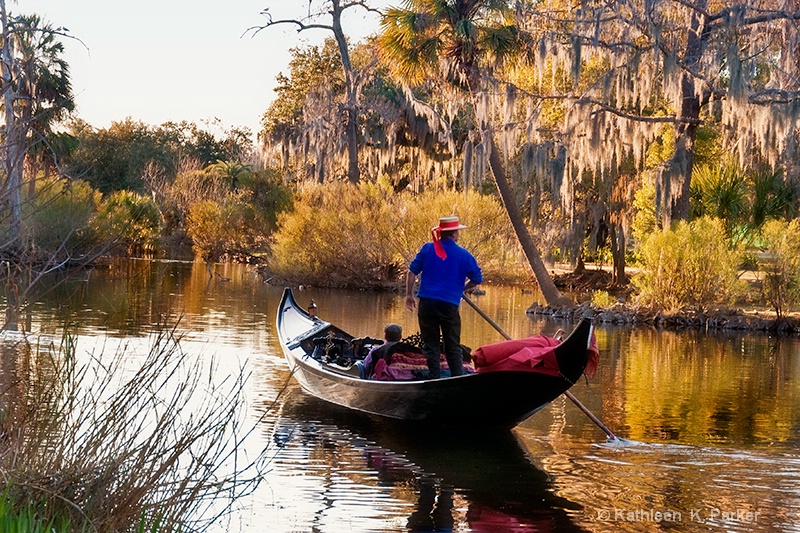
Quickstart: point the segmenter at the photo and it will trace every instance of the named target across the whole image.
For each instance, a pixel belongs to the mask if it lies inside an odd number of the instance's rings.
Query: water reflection
[[[386,422],[366,415],[360,415],[326,404],[297,392],[287,397],[273,438],[283,448],[276,456],[276,468],[298,468],[307,470],[311,462],[321,483],[314,523],[308,526],[322,530],[332,516],[348,515],[352,530],[368,531],[370,521],[383,521],[384,531],[469,531],[491,533],[498,532],[585,531],[569,520],[567,509],[579,510],[580,506],[553,494],[549,477],[532,463],[524,448],[511,431],[455,434],[429,430],[422,432],[412,426]],[[364,509],[357,511],[358,520],[341,509],[354,509],[372,498],[380,504],[371,506],[371,514]],[[394,505],[386,505],[386,497],[395,501]],[[344,484],[339,476],[349,478]]]
[[[248,450],[259,451],[269,443],[272,463],[263,485],[233,523],[220,531],[318,531],[401,531],[450,526],[460,531],[576,531],[643,531],[660,528],[681,531],[800,531],[800,340],[756,335],[712,335],[599,326],[596,331],[602,358],[594,381],[577,384],[571,391],[620,436],[643,443],[639,447],[611,448],[600,445],[606,436],[569,402],[561,398],[503,437],[480,435],[471,440],[419,434],[348,413],[306,397],[291,378],[274,334],[275,313],[283,288],[266,285],[245,265],[217,265],[217,270],[231,281],[211,281],[203,263],[130,261],[55,285],[29,307],[24,329],[38,335],[52,333],[55,343],[66,324],[72,324],[82,354],[92,337],[111,351],[118,344],[147,349],[146,335],[166,317],[178,318],[185,351],[197,357],[217,357],[221,375],[237,371],[241,365],[253,373],[248,392],[251,419],[259,421],[259,439]],[[413,333],[417,322],[398,295],[313,289],[297,292],[298,302],[317,301],[320,316],[355,334],[380,336],[386,322],[397,322]],[[525,316],[532,297],[517,289],[489,286],[476,303],[514,337],[572,329],[569,324]],[[474,347],[501,339],[496,331],[474,312],[463,309],[463,341]],[[602,512],[670,509],[682,513],[682,522],[607,521]],[[761,512],[757,522],[737,521],[711,515],[714,509]],[[3,371],[17,383],[18,360],[3,358]],[[702,520],[691,520],[697,509],[709,512]]]
[[[710,336],[695,332],[668,332],[649,330],[601,330],[597,331],[605,360],[598,379],[605,383],[602,409],[616,425],[621,434],[635,440],[700,444],[797,447],[800,442],[800,345],[796,339],[738,335]]]
[[[553,475],[554,492],[581,503],[584,510],[570,515],[576,522],[594,531],[647,531],[657,529],[668,529],[685,532],[717,531],[736,532],[767,531],[797,531],[800,521],[800,456],[787,453],[768,453],[729,448],[634,442],[622,447],[599,444],[588,450],[571,441],[534,457],[536,462]],[[536,447],[537,436],[527,435],[522,439]]]

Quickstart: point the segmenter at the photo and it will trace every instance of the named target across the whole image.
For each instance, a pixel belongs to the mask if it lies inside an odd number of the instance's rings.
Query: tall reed
[[[241,367],[237,375],[220,378],[216,363],[194,358],[182,350],[175,329],[163,326],[152,336],[149,352],[132,356],[124,346],[110,356],[104,353],[78,358],[75,338],[67,333],[60,345],[19,343],[13,354],[4,353],[0,367],[0,479],[5,487],[4,510],[24,517],[34,508],[37,521],[44,524],[69,523],[72,531],[201,531],[230,509],[232,502],[254,490],[261,478],[261,455],[247,460],[239,445],[253,428],[245,425],[243,403],[247,374]]]

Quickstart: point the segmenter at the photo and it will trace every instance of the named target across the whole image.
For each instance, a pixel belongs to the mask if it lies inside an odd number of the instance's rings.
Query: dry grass
[[[78,363],[75,339],[67,334],[60,346],[18,344],[14,355],[4,354],[0,376],[0,475],[7,494],[6,504],[22,511],[32,506],[44,521],[69,522],[73,531],[195,531],[205,529],[239,497],[252,492],[261,478],[260,456],[246,460],[237,446],[255,426],[246,427],[243,420],[245,373],[219,380],[214,365],[191,359],[182,349],[174,329],[163,327],[153,337],[149,354],[134,357],[121,348],[113,356],[93,355],[87,363]]]

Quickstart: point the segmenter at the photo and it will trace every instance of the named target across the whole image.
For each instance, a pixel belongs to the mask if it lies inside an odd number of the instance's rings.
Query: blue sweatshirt
[[[421,274],[420,287],[418,293],[419,297],[440,300],[459,305],[467,279],[478,285],[483,281],[481,270],[472,254],[451,239],[447,238],[440,241],[446,252],[447,256],[444,261],[436,255],[432,242],[425,243],[409,266],[409,270],[416,275]]]

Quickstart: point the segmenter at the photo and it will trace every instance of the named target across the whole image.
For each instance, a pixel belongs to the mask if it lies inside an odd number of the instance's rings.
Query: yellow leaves
[[[800,219],[795,219],[790,222],[779,220],[768,221],[763,227],[762,231],[763,239],[763,249],[765,254],[764,265],[765,274],[762,287],[765,299],[772,307],[778,316],[782,316],[800,301]]]
[[[273,247],[273,257],[270,266],[274,273],[288,279],[317,285],[374,288],[394,285],[422,244],[431,238],[430,231],[440,216],[455,214],[470,228],[460,233],[459,242],[476,256],[486,275],[510,271],[527,273],[512,229],[502,206],[496,198],[472,192],[434,191],[415,196],[407,193],[396,194],[384,183],[373,184],[363,183],[356,187],[344,183],[310,187],[300,192],[293,211],[281,216]]]

